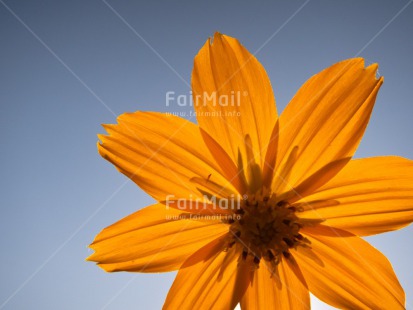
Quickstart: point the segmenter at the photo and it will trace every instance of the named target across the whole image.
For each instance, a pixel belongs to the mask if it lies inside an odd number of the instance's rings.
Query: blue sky
[[[1,142],[0,269],[0,309],[160,309],[175,274],[107,274],[93,264],[83,261],[90,253],[87,246],[102,228],[153,202],[151,198],[99,156],[96,149],[97,133],[103,133],[100,123],[115,123],[116,116],[129,111],[143,110],[176,112],[189,111],[188,107],[166,106],[165,93],[187,94],[194,57],[207,38],[217,31],[238,38],[263,64],[272,82],[279,112],[283,109],[295,92],[306,79],[335,62],[356,56],[364,57],[367,64],[379,62],[379,73],[385,77],[371,120],[356,156],[397,155],[412,158],[413,108],[413,39],[413,5],[407,0],[385,1],[262,1],[254,3],[243,1],[154,1],[146,3],[131,1],[10,1],[0,0],[0,94]],[[389,258],[406,292],[408,309],[413,309],[413,267],[411,263],[413,227],[367,239]],[[319,303],[314,303],[314,309],[328,309]]]

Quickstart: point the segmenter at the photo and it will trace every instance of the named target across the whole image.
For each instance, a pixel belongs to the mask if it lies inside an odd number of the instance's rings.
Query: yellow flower
[[[383,77],[376,78],[377,64],[365,67],[362,58],[350,59],[336,64],[311,77],[300,89],[279,117],[277,113],[271,85],[264,68],[236,39],[217,33],[212,42],[208,40],[196,57],[192,77],[194,104],[198,125],[182,118],[155,112],[126,113],[118,117],[118,125],[104,125],[109,135],[100,135],[99,153],[159,202],[124,218],[100,232],[90,246],[96,252],[87,259],[95,262],[106,271],[156,272],[179,271],[164,304],[164,309],[233,309],[239,302],[242,309],[310,309],[309,291],[333,307],[355,309],[404,309],[405,295],[387,258],[360,237],[395,230],[408,225],[413,219],[413,163],[409,160],[393,156],[351,160],[366,127]]]

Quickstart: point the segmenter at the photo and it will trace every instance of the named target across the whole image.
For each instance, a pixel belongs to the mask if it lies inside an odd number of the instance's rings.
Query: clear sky
[[[160,309],[175,273],[157,274],[105,273],[93,264],[84,260],[90,253],[87,246],[102,228],[151,203],[152,199],[98,155],[96,148],[97,133],[103,133],[100,123],[114,123],[117,116],[128,111],[144,110],[159,111],[190,111],[190,107],[166,106],[165,96],[168,91],[188,95],[193,58],[208,37],[217,31],[236,37],[262,62],[272,82],[279,110],[283,109],[295,92],[307,78],[335,62],[358,55],[365,58],[367,64],[379,62],[379,73],[385,77],[371,120],[356,156],[361,157],[396,154],[413,159],[413,61],[413,4],[406,0],[384,1],[230,1],[54,1],[22,1],[0,0],[0,116],[1,120],[0,273],[0,309]],[[413,309],[412,226],[404,230],[367,238],[390,259],[407,295],[407,309]],[[328,309],[316,301],[314,309]]]

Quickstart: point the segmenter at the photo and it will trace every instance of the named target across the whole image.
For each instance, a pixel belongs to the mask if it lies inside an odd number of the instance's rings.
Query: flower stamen
[[[235,212],[236,216],[227,221],[230,226],[230,231],[226,248],[226,251],[236,243],[242,244],[243,249],[239,259],[246,260],[249,256],[257,268],[262,258],[275,267],[281,260],[281,256],[289,260],[291,257],[290,249],[294,249],[299,246],[308,247],[309,241],[298,232],[303,226],[296,214],[300,209],[283,200],[277,201],[276,195],[263,190],[254,194],[245,196],[239,207]]]

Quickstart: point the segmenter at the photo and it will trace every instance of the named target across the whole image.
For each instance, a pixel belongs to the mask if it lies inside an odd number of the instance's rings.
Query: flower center
[[[236,243],[240,243],[243,248],[241,259],[246,260],[250,255],[258,268],[261,258],[276,266],[280,261],[282,256],[288,259],[291,255],[289,250],[298,246],[306,246],[310,242],[299,233],[301,227],[302,227],[296,214],[299,210],[295,207],[290,205],[284,201],[277,201],[276,194],[267,195],[261,193],[245,196],[233,219],[229,220],[230,228],[227,249],[231,248]]]

